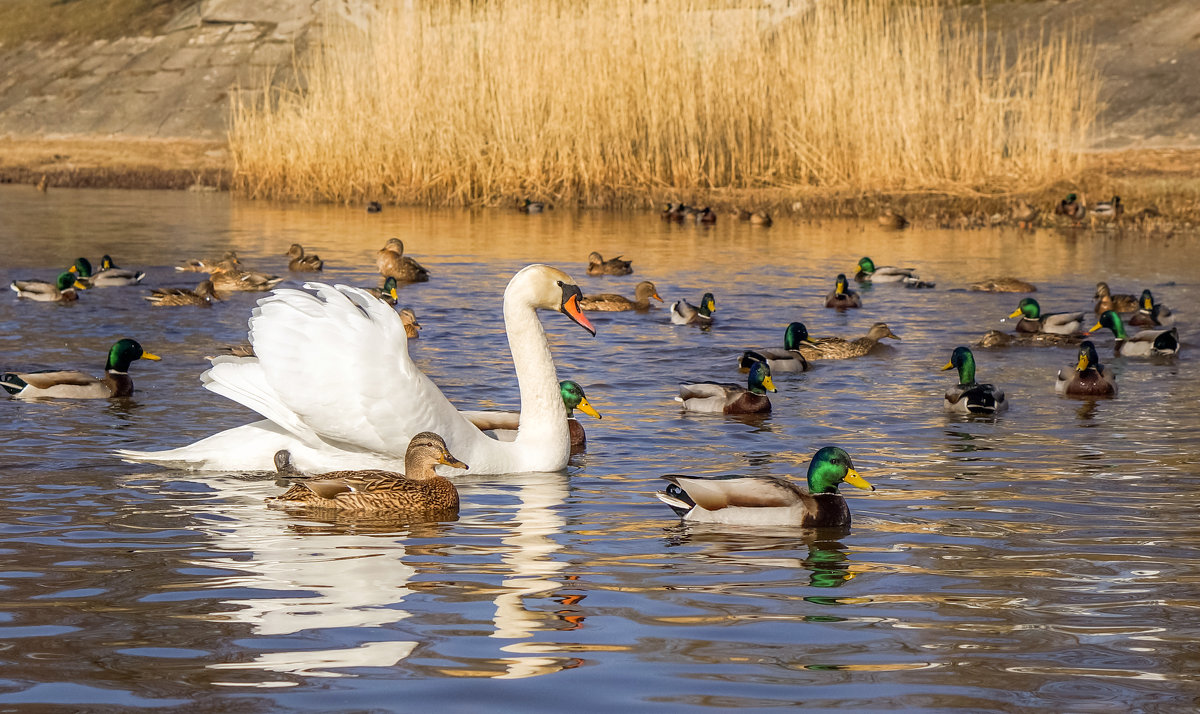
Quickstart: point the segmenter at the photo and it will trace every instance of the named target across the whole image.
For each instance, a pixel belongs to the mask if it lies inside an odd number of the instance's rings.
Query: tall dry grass
[[[656,3],[643,0],[420,0],[408,9],[390,3],[360,27],[330,19],[324,45],[309,56],[305,89],[245,97],[235,105],[231,136],[236,186],[251,196],[347,201],[369,198],[407,203],[476,204],[527,196],[605,206],[661,192],[766,187],[896,191],[1005,192],[1058,181],[1078,169],[1080,149],[1098,114],[1098,79],[1085,43],[1068,31],[1015,43],[1022,50],[1005,55],[1006,38],[991,38],[933,0],[819,0],[787,17],[765,8],[762,0]]]

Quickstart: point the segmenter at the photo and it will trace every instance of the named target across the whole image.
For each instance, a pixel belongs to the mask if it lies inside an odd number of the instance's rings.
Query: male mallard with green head
[[[133,389],[133,382],[128,373],[130,364],[137,359],[160,360],[158,356],[144,351],[140,344],[134,340],[126,338],[118,341],[111,347],[106,364],[104,377],[97,378],[79,371],[61,370],[50,370],[21,373],[5,373],[0,376],[0,386],[10,394],[18,398],[47,398],[100,399],[131,396]]]
[[[706,327],[712,324],[715,310],[715,298],[711,292],[705,292],[698,307],[691,304],[685,300],[676,301],[670,307],[672,324],[687,325]]]
[[[571,380],[562,380],[560,384],[560,395],[566,409],[572,455],[586,451],[586,434],[582,425],[574,415],[575,408],[597,419],[602,419],[602,415],[589,403],[581,385]],[[520,411],[486,411],[466,412],[459,412],[481,430],[491,432],[499,441],[514,441],[520,424]]]
[[[388,276],[381,287],[370,287],[362,288],[377,298],[391,305],[396,305],[398,301],[397,282],[396,278]]]
[[[1055,208],[1054,213],[1069,218],[1077,223],[1083,220],[1087,210],[1084,204],[1075,193],[1069,193]]]
[[[747,373],[754,362],[766,362],[772,374],[783,372],[803,372],[809,370],[811,366],[800,349],[801,342],[813,345],[817,344],[808,334],[806,326],[799,322],[792,322],[785,329],[784,348],[762,348],[745,351],[739,360],[739,370]]]
[[[1128,322],[1131,326],[1148,327],[1169,327],[1175,325],[1175,319],[1168,307],[1154,301],[1151,291],[1147,289],[1142,292],[1139,302],[1139,308],[1130,318]]]
[[[1111,201],[1099,202],[1093,205],[1090,210],[1090,214],[1093,225],[1098,221],[1105,222],[1109,222],[1118,221],[1123,215],[1124,211],[1124,207],[1119,196],[1114,195]]]
[[[281,475],[294,481],[289,489],[280,496],[268,499],[270,505],[285,508],[334,509],[345,512],[377,513],[382,512],[435,518],[455,515],[459,508],[458,491],[450,480],[436,473],[435,466],[441,464],[466,470],[468,466],[450,454],[442,437],[432,432],[421,432],[413,437],[406,450],[404,474],[378,470],[340,471],[325,473],[313,478],[296,478],[290,464],[290,458],[276,454],[275,463]]]
[[[907,287],[916,288],[931,288],[936,287],[934,283],[921,280],[915,273],[915,268],[903,268],[892,266],[876,266],[871,258],[863,256],[858,263],[855,278],[858,282],[879,283],[901,283]]]
[[[799,344],[798,348],[808,360],[827,359],[846,359],[860,357],[870,353],[882,339],[887,338],[901,340],[899,336],[895,335],[885,323],[879,322],[873,324],[866,335],[852,340],[839,337],[825,337],[816,339],[810,343],[806,342]]]
[[[756,362],[750,366],[746,387],[727,383],[701,382],[686,382],[679,385],[679,396],[674,399],[681,403],[684,410],[689,411],[708,413],[741,414],[763,413],[771,411],[771,404],[765,392],[776,392],[768,365],[763,362]]]
[[[845,274],[840,274],[837,276],[834,290],[827,294],[825,301],[825,307],[830,308],[842,309],[853,308],[860,308],[862,304],[859,294],[849,289]]]
[[[77,291],[87,288],[72,272],[64,272],[59,275],[55,283],[35,280],[13,280],[9,287],[16,293],[18,297],[42,302],[72,303],[78,299]]]
[[[154,288],[149,296],[142,296],[154,306],[181,306],[192,305],[204,307],[210,307],[213,300],[219,300],[215,293],[215,289],[211,280],[204,280],[198,284],[194,290],[181,288]]]
[[[1117,384],[1114,376],[1109,368],[1100,364],[1093,342],[1085,340],[1080,344],[1077,364],[1059,371],[1055,387],[1056,393],[1074,396],[1117,396]]]
[[[641,281],[635,288],[635,299],[631,300],[621,295],[607,293],[584,296],[580,301],[580,308],[586,311],[624,311],[635,310],[642,311],[654,307],[650,299],[664,301],[658,294],[654,283],[650,281]]]
[[[874,487],[857,473],[847,452],[837,447],[824,447],[816,452],[809,465],[807,475],[807,492],[786,479],[769,476],[741,476],[695,477],[679,475],[663,476],[670,486],[655,495],[685,520],[733,525],[796,526],[810,528],[845,528],[851,526],[851,514],[843,496],[838,491],[839,484],[844,482],[859,488],[873,491]]]
[[[518,206],[518,211],[529,214],[535,214],[543,212],[545,208],[545,204],[541,202],[536,202],[526,198]]]
[[[597,252],[593,251],[588,255],[588,263],[586,271],[589,275],[626,275],[634,273],[631,266],[631,261],[623,260],[619,256],[606,260]]]
[[[1018,308],[1008,315],[1008,319],[1020,317],[1015,328],[1016,333],[1037,333],[1041,332],[1062,335],[1071,335],[1076,333],[1080,330],[1084,316],[1084,312],[1068,313],[1051,313],[1043,314],[1038,301],[1032,298],[1025,298],[1020,301]]]
[[[1006,409],[1008,405],[1004,392],[992,384],[975,382],[975,362],[972,351],[963,345],[954,349],[950,361],[941,369],[946,370],[957,368],[960,381],[945,392],[944,407],[946,411],[965,414],[991,414]]]
[[[1109,328],[1115,336],[1114,356],[1135,357],[1167,357],[1177,355],[1180,348],[1177,329],[1173,327],[1165,330],[1143,330],[1131,337],[1127,335],[1121,318],[1117,312],[1110,310],[1101,314],[1097,323],[1088,332],[1095,332],[1104,327]]]

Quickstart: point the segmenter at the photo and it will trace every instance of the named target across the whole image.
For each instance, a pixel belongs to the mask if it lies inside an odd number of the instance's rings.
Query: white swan
[[[267,419],[221,432],[185,447],[157,452],[120,450],[115,453],[127,460],[180,468],[211,470],[274,470],[274,452],[288,448],[296,468],[309,473],[348,468],[388,468],[402,471],[407,442],[419,431],[434,431],[444,438],[451,451],[470,464],[472,475],[561,470],[567,465],[570,451],[566,414],[546,336],[535,310],[558,310],[595,335],[595,329],[579,309],[580,290],[566,273],[545,265],[530,265],[517,272],[504,292],[504,320],[520,391],[523,418],[515,442],[502,442],[487,436],[465,419],[409,357],[403,322],[392,307],[359,288],[308,282],[303,286],[317,294],[284,288],[260,300],[248,323],[256,357],[218,357],[201,378],[206,388],[255,410]],[[323,389],[296,389],[318,376]]]

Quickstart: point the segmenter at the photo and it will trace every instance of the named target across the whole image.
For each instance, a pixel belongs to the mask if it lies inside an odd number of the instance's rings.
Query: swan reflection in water
[[[214,621],[247,623],[262,641],[251,639],[239,644],[267,647],[277,638],[328,641],[335,637],[347,647],[259,652],[247,661],[212,663],[210,669],[284,673],[306,677],[355,676],[344,668],[393,667],[411,655],[418,641],[396,638],[397,634],[423,631],[420,624],[400,629],[395,624],[414,615],[404,601],[415,591],[410,581],[419,573],[410,562],[439,563],[443,568],[418,586],[427,593],[440,580],[455,580],[459,586],[472,580],[461,576],[480,566],[447,558],[441,550],[474,527],[502,528],[499,569],[505,574],[499,589],[481,585],[492,597],[495,609],[488,638],[524,641],[498,647],[512,656],[492,657],[496,649],[483,648],[479,656],[442,671],[457,676],[516,678],[552,673],[581,665],[579,658],[552,655],[530,639],[535,632],[580,627],[582,616],[566,608],[550,611],[528,608],[526,598],[539,598],[564,585],[561,573],[568,563],[553,557],[562,547],[555,538],[566,525],[560,509],[569,491],[566,474],[512,475],[487,485],[459,482],[463,500],[459,522],[411,523],[384,517],[361,517],[323,511],[291,514],[266,507],[265,498],[279,493],[273,481],[250,480],[206,474],[206,481],[221,497],[204,503],[209,517],[196,517],[195,528],[208,536],[214,556],[193,561],[198,568],[221,568],[238,574],[220,578],[219,587],[250,594],[220,601],[223,608],[206,616]],[[290,681],[249,679],[243,675],[227,685],[269,687],[289,686]],[[514,503],[478,505],[481,498],[497,495]],[[195,587],[214,587],[211,575]],[[155,484],[160,492],[169,491],[169,484]]]

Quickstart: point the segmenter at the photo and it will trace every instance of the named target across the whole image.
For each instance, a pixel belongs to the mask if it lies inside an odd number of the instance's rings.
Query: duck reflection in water
[[[709,524],[683,522],[667,529],[670,533],[664,544],[669,548],[693,545],[702,549],[691,557],[719,560],[723,563],[733,562],[755,569],[771,568],[808,571],[808,586],[823,588],[836,588],[860,574],[852,569],[847,548],[837,539],[849,534],[849,528],[806,529],[800,533],[800,542],[808,548],[807,558],[777,557],[771,552],[795,550],[797,544],[795,536],[761,535],[746,533],[733,534],[726,528]]]

